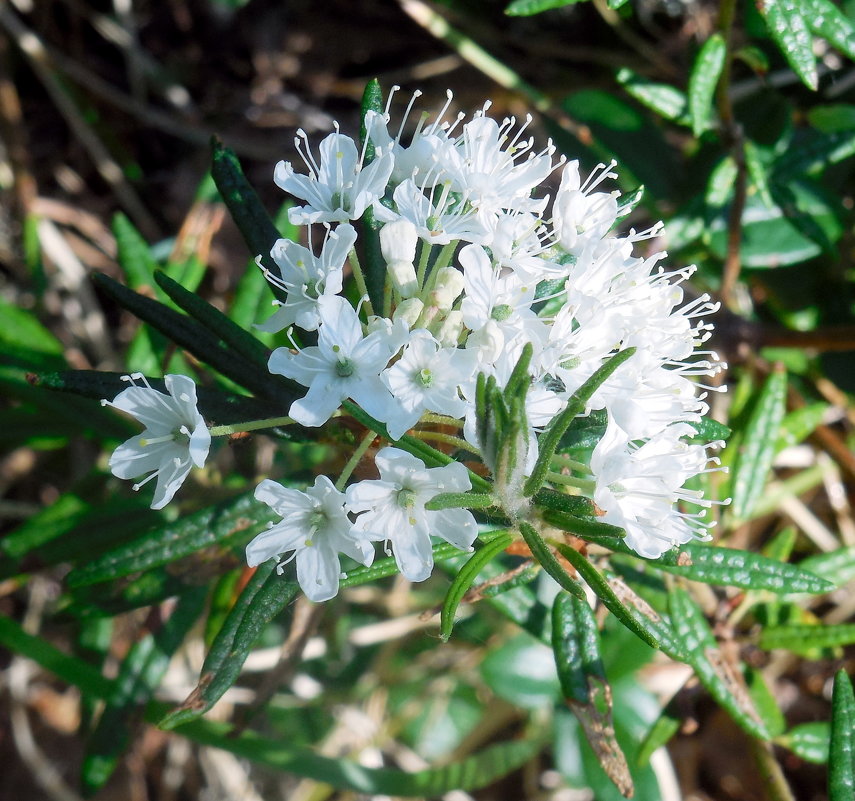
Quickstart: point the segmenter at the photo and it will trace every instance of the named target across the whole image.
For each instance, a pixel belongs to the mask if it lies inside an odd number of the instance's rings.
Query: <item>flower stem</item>
[[[420,295],[422,294],[422,290],[424,287],[424,282],[430,255],[433,247],[423,240],[420,243],[420,257],[417,272],[417,281]]]
[[[374,431],[368,430],[360,443],[345,466],[335,485],[336,489],[341,492],[356,467],[367,451],[371,444],[377,436]]]
[[[592,492],[596,489],[596,484],[593,480],[579,478],[572,476],[550,471],[546,475],[546,480],[552,483],[575,487],[587,491]]]
[[[366,281],[355,249],[350,250],[349,257],[354,278],[361,297],[364,298],[366,312],[369,317],[374,315],[373,308],[368,293]]]
[[[455,418],[445,415],[433,413],[424,413],[421,418],[421,422],[443,425],[459,429],[463,427],[463,422]]]
[[[237,433],[269,428],[286,426],[294,423],[294,419],[287,417],[282,417],[270,418],[228,425],[213,426],[208,429],[211,436],[228,436]]]
[[[590,466],[582,462],[573,459],[563,454],[556,454],[553,458],[552,464],[561,467],[565,467],[590,474],[592,473]]]
[[[456,447],[472,451],[472,446],[461,438],[439,432],[427,431],[415,431],[412,436],[424,441],[432,440]]]

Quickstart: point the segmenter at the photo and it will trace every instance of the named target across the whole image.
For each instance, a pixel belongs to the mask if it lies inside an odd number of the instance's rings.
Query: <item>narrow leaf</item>
[[[445,597],[441,611],[440,636],[443,641],[447,641],[451,634],[457,609],[462,599],[468,591],[484,566],[511,544],[513,540],[511,533],[507,532],[488,544],[483,545],[473,553],[469,559],[456,575]]]
[[[801,0],[806,8],[805,20],[808,26],[813,33],[826,39],[831,45],[851,58],[855,60],[855,28],[850,18],[829,0]]]
[[[831,734],[829,722],[817,721],[794,726],[790,731],[776,738],[777,743],[787,748],[803,760],[816,764],[826,764],[829,758],[830,738]]]
[[[746,140],[744,144],[744,151],[746,167],[753,185],[761,199],[767,208],[773,208],[775,204],[769,185],[769,178],[766,167],[761,159],[759,151],[756,145],[750,140]]]
[[[802,14],[803,10],[810,13],[801,0],[763,0],[761,8],[770,33],[792,68],[807,87],[816,91],[818,82],[815,56],[812,47],[812,38]]]
[[[620,622],[653,648],[658,648],[659,644],[648,628],[640,623],[619,598],[606,579],[602,576],[585,556],[569,546],[557,542],[555,547],[562,556],[570,562],[580,575],[608,609]]]
[[[832,583],[836,588],[840,588],[850,581],[855,577],[855,546],[845,546],[834,551],[815,555],[802,560],[799,565],[800,568],[820,576]]]
[[[832,711],[829,759],[829,801],[850,801],[855,795],[855,697],[851,681],[845,670],[840,669],[835,676],[832,698]]]
[[[827,625],[814,625],[801,623],[776,626],[770,626],[763,629],[760,635],[759,646],[765,650],[782,649],[801,654],[822,648],[833,648],[855,643],[855,623]]]
[[[797,593],[818,593],[831,591],[835,586],[819,576],[798,567],[755,553],[734,549],[710,546],[689,542],[655,560],[647,560],[664,570],[693,580],[715,585],[740,587],[745,589],[766,590],[782,594]]]
[[[702,46],[695,59],[689,79],[688,96],[689,108],[694,136],[698,137],[709,125],[715,91],[725,63],[726,53],[726,44],[722,34],[714,33]]]
[[[775,446],[785,411],[786,383],[786,372],[782,369],[777,369],[772,372],[762,390],[745,428],[743,441],[734,468],[732,480],[732,501],[731,514],[734,521],[741,522],[748,520],[757,502],[762,495],[775,454]]]
[[[678,709],[678,698],[676,694],[668,703],[660,715],[645,735],[639,747],[637,758],[638,765],[643,766],[648,764],[654,752],[668,743],[678,732],[682,724],[682,719]]]
[[[505,9],[504,13],[509,16],[530,16],[541,13],[544,11],[563,7],[572,4],[584,1],[582,0],[513,0]]]
[[[555,556],[550,547],[543,539],[535,528],[523,520],[518,527],[534,558],[539,562],[544,569],[561,587],[579,598],[585,598],[584,589],[579,582],[570,576]]]
[[[248,493],[220,504],[207,508],[150,532],[128,544],[93,558],[83,566],[69,573],[67,580],[69,586],[77,587],[111,580],[172,562],[213,546],[224,549],[248,540],[277,517],[268,506],[257,501]]]
[[[667,119],[682,125],[690,125],[690,120],[688,114],[688,99],[684,93],[668,84],[658,83],[649,80],[627,68],[621,68],[617,74],[616,79],[630,95],[656,113]]]
[[[693,668],[700,681],[715,699],[731,716],[738,725],[750,734],[763,740],[768,740],[770,735],[754,706],[742,676],[721,652],[700,609],[684,589],[676,587],[669,594],[670,616],[678,638],[686,653],[687,661]]]

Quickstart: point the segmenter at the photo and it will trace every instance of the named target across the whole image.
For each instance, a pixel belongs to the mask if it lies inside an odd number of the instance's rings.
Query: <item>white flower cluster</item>
[[[368,112],[365,122],[373,157],[337,129],[321,142],[316,160],[302,130],[295,142],[309,174],[284,161],[276,165],[275,182],[301,204],[289,212],[291,223],[307,227],[308,247],[280,239],[270,252],[279,272],[266,277],[286,293],[275,314],[259,327],[273,333],[287,328],[291,347],[279,347],[270,356],[269,369],[308,388],[290,408],[290,418],[308,428],[324,425],[348,398],[385,425],[394,441],[431,414],[459,427],[474,453],[480,451],[475,422],[475,381],[481,372],[504,386],[527,343],[533,347],[525,412],[530,426],[528,468],[537,457],[537,433],[566,406],[573,393],[614,354],[631,347],[636,351],[595,392],[584,413],[604,409],[608,427],[589,459],[591,493],[606,522],[625,528],[627,544],[643,556],[656,557],[674,545],[708,535],[703,513],[680,511],[678,501],[708,507],[711,502],[682,487],[710,467],[709,445],[686,441],[707,409],[697,377],[712,377],[722,368],[714,352],[699,350],[712,328],[701,319],[718,307],[705,295],[685,303],[682,285],[693,269],[666,273],[659,264],[665,254],[635,256],[635,244],[659,236],[661,226],[619,237],[611,232],[622,212],[618,193],[604,191],[600,184],[617,176],[603,164],[584,182],[577,163],[554,159],[554,145],[537,150],[524,122],[490,119],[487,104],[467,121],[463,114],[447,121],[448,103],[430,124],[423,114],[414,133],[404,137],[405,122],[390,133],[388,114]],[[283,521],[257,537],[246,549],[250,565],[291,551],[296,556],[298,580],[310,599],[332,598],[338,588],[339,552],[368,565],[374,556],[369,541],[390,542],[403,575],[416,582],[427,577],[432,567],[430,535],[437,535],[465,550],[476,538],[475,518],[467,510],[424,511],[425,503],[439,493],[469,490],[468,472],[458,463],[428,470],[422,461],[396,448],[384,448],[375,457],[381,479],[358,482],[340,493],[325,476],[304,493],[264,480],[255,495],[283,516]],[[377,225],[387,284],[380,309],[364,297],[356,309],[341,295],[348,259],[361,291],[365,288],[354,225],[370,210]],[[539,188],[555,169],[563,170],[552,204]],[[312,333],[313,345],[301,346],[292,328]]]

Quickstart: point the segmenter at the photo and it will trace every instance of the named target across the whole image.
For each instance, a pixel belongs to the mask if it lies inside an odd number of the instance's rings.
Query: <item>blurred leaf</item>
[[[776,162],[774,168],[775,180],[782,184],[796,177],[823,172],[828,167],[841,161],[855,154],[855,132],[851,127],[830,133],[810,130],[800,131],[800,135]]]
[[[855,577],[855,546],[846,546],[828,553],[823,553],[808,557],[800,562],[799,567],[816,575],[821,576],[840,589]]]
[[[59,340],[39,322],[34,313],[0,299],[0,346],[6,364],[15,363],[26,369],[58,369],[64,367],[63,347]]]
[[[801,0],[764,0],[760,9],[764,15],[770,34],[776,42],[792,68],[808,88],[816,90],[818,81],[815,58],[812,47],[812,39],[801,10],[809,11]]]
[[[617,200],[617,209],[616,220],[621,220],[632,213],[641,201],[644,195],[644,186],[642,185],[633,190],[621,195]]]
[[[769,70],[769,62],[767,56],[760,48],[752,46],[740,48],[733,53],[734,59],[740,60],[747,65],[756,73],[760,75],[765,75]]]
[[[775,737],[783,733],[786,728],[786,720],[775,698],[764,679],[762,673],[758,670],[746,665],[745,670],[745,678],[754,706],[770,734]]]
[[[682,125],[690,126],[691,121],[688,115],[688,100],[685,94],[669,84],[657,83],[643,77],[625,67],[620,69],[616,76],[617,80],[630,95],[647,107],[664,118]]]
[[[647,561],[664,570],[693,580],[715,585],[739,587],[746,589],[761,589],[783,594],[802,592],[813,594],[832,591],[834,585],[819,576],[798,567],[747,551],[705,545],[688,542],[656,559]]]
[[[742,676],[720,650],[700,609],[683,588],[675,586],[669,594],[670,615],[676,634],[687,655],[687,661],[692,667],[701,683],[744,731],[762,740],[768,740],[770,736],[752,701]]]
[[[119,667],[114,688],[87,743],[81,771],[83,789],[86,795],[91,795],[106,783],[114,771],[122,754],[129,744],[133,728],[144,704],[153,696],[165,673],[172,656],[202,612],[207,594],[206,586],[187,591],[179,600],[175,608],[161,627],[134,643]]]
[[[730,436],[732,432],[729,427],[710,417],[706,416],[697,421],[692,421],[691,426],[696,432],[697,438],[708,441],[726,441]]]
[[[544,11],[562,7],[580,2],[584,2],[586,0],[513,0],[505,9],[504,13],[510,16],[530,16],[540,13]]]
[[[771,373],[758,398],[744,430],[744,438],[734,467],[731,488],[733,498],[730,512],[734,523],[748,520],[757,502],[762,495],[775,455],[775,448],[785,411],[787,376],[784,370],[776,370]]]
[[[776,443],[775,449],[778,453],[785,448],[799,444],[821,424],[830,407],[829,403],[821,402],[815,402],[788,413],[783,419],[781,423],[779,436]]]
[[[807,119],[812,126],[824,134],[845,133],[855,130],[855,105],[847,104],[831,104],[829,105],[820,105],[810,108],[807,113]]]
[[[447,641],[451,634],[457,608],[462,600],[485,565],[505,549],[512,541],[512,537],[509,532],[478,548],[459,571],[453,580],[446,594],[441,611],[440,636],[443,641]]]
[[[845,670],[841,669],[835,675],[832,697],[832,714],[830,736],[828,789],[829,787],[829,801],[850,801],[855,795],[855,697],[850,679]]]
[[[802,0],[806,12],[804,21],[813,33],[826,39],[828,43],[849,57],[855,60],[855,28],[850,18],[829,0]]]
[[[777,626],[768,626],[761,631],[759,642],[760,647],[765,650],[781,649],[786,650],[799,654],[805,654],[819,648],[833,648],[855,643],[855,623],[826,625],[819,624],[814,625],[808,624],[793,624]]]
[[[480,671],[485,682],[496,695],[524,709],[537,709],[551,706],[559,694],[560,685],[556,670],[552,649],[534,639],[529,634],[519,634],[488,653],[481,664]]]
[[[724,67],[727,47],[723,35],[714,32],[705,42],[696,56],[689,79],[688,100],[693,132],[696,138],[708,128],[716,87]]]
[[[266,505],[255,500],[250,492],[215,506],[204,509],[156,529],[126,545],[98,556],[70,573],[67,578],[68,586],[75,587],[107,581],[172,562],[210,547],[226,549],[247,541],[276,518],[276,514]]]
[[[682,718],[677,708],[679,705],[675,694],[671,699],[646,734],[639,747],[637,759],[637,765],[647,765],[654,752],[668,743],[678,732],[682,724]]]
[[[744,151],[747,170],[753,185],[756,190],[759,197],[767,208],[773,208],[775,204],[769,185],[769,178],[766,166],[763,162],[758,147],[750,140],[744,141]]]
[[[777,737],[775,742],[787,748],[803,760],[816,764],[825,764],[828,760],[830,740],[830,724],[826,722],[812,722],[797,725],[784,734]]]

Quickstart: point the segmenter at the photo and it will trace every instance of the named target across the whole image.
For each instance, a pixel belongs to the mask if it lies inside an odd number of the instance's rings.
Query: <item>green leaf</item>
[[[855,623],[829,625],[801,623],[776,626],[768,626],[761,631],[759,642],[760,647],[765,650],[781,649],[791,651],[798,654],[804,654],[820,648],[833,648],[855,643]]]
[[[787,378],[785,370],[777,369],[771,373],[758,398],[745,428],[743,440],[734,468],[732,480],[732,498],[731,517],[735,523],[749,520],[757,501],[761,498],[775,455],[775,446],[785,411]]]
[[[633,190],[622,194],[617,200],[617,206],[616,221],[621,220],[631,214],[643,198],[645,189],[642,184]]]
[[[218,337],[246,360],[266,371],[270,352],[268,348],[245,329],[238,325],[194,292],[189,291],[160,271],[155,271],[154,278],[157,284],[177,305]]]
[[[838,163],[855,154],[855,132],[850,127],[842,130],[829,133],[808,130],[800,137],[794,140],[786,152],[776,161],[774,171],[775,180],[782,184],[801,176],[821,173],[831,165]]]
[[[215,138],[212,142],[212,162],[211,173],[221,196],[253,256],[260,255],[262,264],[275,274],[279,273],[270,256],[271,249],[279,237],[279,233],[263,206],[258,196],[247,180],[233,151],[223,146],[221,142]],[[278,293],[279,299],[284,299],[283,293]]]
[[[823,421],[831,405],[824,402],[816,402],[797,409],[787,414],[783,419],[780,426],[780,431],[775,448],[776,453],[786,448],[799,444],[817,428]]]
[[[764,680],[762,672],[747,665],[745,669],[745,679],[755,708],[764,722],[769,733],[774,737],[781,735],[786,730],[786,720],[773,694]]]
[[[257,365],[249,363],[232,349],[222,344],[219,337],[195,320],[179,313],[157,301],[143,296],[114,281],[104,274],[96,274],[92,279],[118,303],[225,376],[255,393],[273,399],[281,400],[284,407],[294,395],[291,383],[280,377],[258,369]]]
[[[844,133],[850,133],[855,127],[855,105],[847,104],[816,105],[807,112],[807,118],[810,124],[823,134]]]
[[[855,697],[850,679],[845,670],[840,669],[835,676],[832,698],[832,711],[829,758],[829,801],[850,801],[855,795]]]
[[[688,664],[692,666],[700,682],[743,730],[759,739],[768,740],[770,736],[763,721],[754,706],[742,676],[721,652],[700,609],[683,588],[675,587],[669,593],[670,616],[678,639],[685,650]]]
[[[850,18],[829,0],[802,0],[802,4],[806,7],[805,22],[813,33],[826,39],[831,45],[851,58],[855,59],[855,28]]]
[[[702,46],[695,59],[689,79],[688,96],[689,111],[691,116],[693,133],[697,137],[708,128],[715,91],[724,67],[727,47],[724,37],[718,33],[714,33]]]
[[[593,612],[585,599],[559,592],[555,597],[552,608],[552,641],[557,671],[564,698],[582,704],[592,704],[592,684],[604,685],[606,681],[605,670],[601,659],[598,627]]]
[[[158,265],[156,259],[152,256],[150,247],[142,235],[135,227],[128,217],[122,213],[116,213],[112,220],[112,230],[116,239],[117,253],[117,260],[124,273],[128,284],[132,289],[137,290],[145,286],[153,287],[153,274]]]
[[[648,626],[641,624],[628,608],[624,605],[608,582],[596,569],[586,557],[574,549],[562,543],[556,543],[555,547],[562,556],[570,562],[587,584],[600,599],[608,610],[624,625],[650,646],[655,648],[659,648],[659,643]]]
[[[486,564],[490,562],[510,545],[513,539],[510,533],[506,532],[503,536],[498,537],[488,544],[482,545],[469,559],[456,575],[446,594],[441,611],[440,636],[443,641],[447,641],[451,634],[454,622],[455,613],[462,599]]]
[[[504,13],[509,16],[531,16],[542,12],[548,10],[559,8],[580,2],[584,2],[584,0],[514,0],[505,9]]]
[[[570,576],[552,552],[549,546],[534,527],[522,520],[519,525],[519,529],[534,558],[555,581],[563,588],[577,597],[584,599],[585,595],[584,589],[579,582]]]
[[[802,9],[810,14],[802,0],[763,0],[761,11],[764,15],[768,30],[778,45],[792,68],[807,87],[816,91],[818,82],[815,58],[812,47],[812,38],[802,14]]]
[[[161,719],[158,724],[162,729],[171,729],[198,718],[213,706],[220,697],[234,684],[249,653],[266,625],[288,605],[298,593],[299,588],[296,582],[284,579],[275,572],[275,563],[271,560],[258,567],[228,615],[205,658],[197,687],[181,705]]]
[[[821,576],[830,582],[837,588],[841,588],[855,577],[855,546],[846,546],[828,553],[820,553],[800,561],[799,567],[816,575]]]
[[[726,441],[730,436],[732,432],[729,427],[707,416],[698,421],[693,421],[690,425],[696,432],[697,438],[709,441]]]
[[[587,379],[571,397],[563,411],[551,420],[542,433],[538,441],[539,452],[538,459],[524,487],[524,495],[531,498],[543,485],[553,457],[563,436],[577,415],[583,412],[588,401],[597,389],[625,362],[635,353],[635,348],[631,347],[612,355]]]
[[[620,69],[616,76],[617,80],[630,95],[647,107],[664,118],[682,125],[687,126],[691,124],[688,114],[688,100],[685,94],[671,85],[653,82],[639,75],[629,68],[624,67]]]
[[[81,770],[84,794],[91,795],[106,783],[114,771],[122,754],[129,743],[135,720],[143,705],[152,697],[166,672],[170,659],[202,612],[207,594],[207,588],[203,586],[188,591],[179,600],[177,605],[163,626],[134,643],[119,668],[115,686],[87,743]]]
[[[781,594],[798,593],[810,593],[814,594],[831,591],[835,586],[819,576],[798,567],[747,551],[703,545],[689,542],[657,559],[647,561],[666,571],[700,582],[723,586],[732,586],[747,589],[766,590]]]
[[[830,723],[822,721],[806,723],[795,726],[786,733],[776,738],[775,742],[787,748],[803,760],[817,764],[824,764],[828,762],[830,741]]]
[[[668,743],[678,732],[682,724],[682,720],[678,708],[678,699],[675,695],[668,703],[660,715],[645,735],[640,745],[637,757],[637,763],[642,766],[647,765],[654,752]]]
[[[266,505],[255,500],[250,492],[225,502],[199,511],[157,529],[126,545],[95,557],[85,565],[69,573],[67,581],[72,588],[111,580],[172,562],[207,548],[227,549],[247,541],[276,518],[276,514]]]
[[[758,195],[767,208],[773,208],[775,204],[769,185],[769,178],[766,167],[762,160],[758,147],[750,140],[745,140],[744,145],[744,153],[747,170],[753,185]]]

